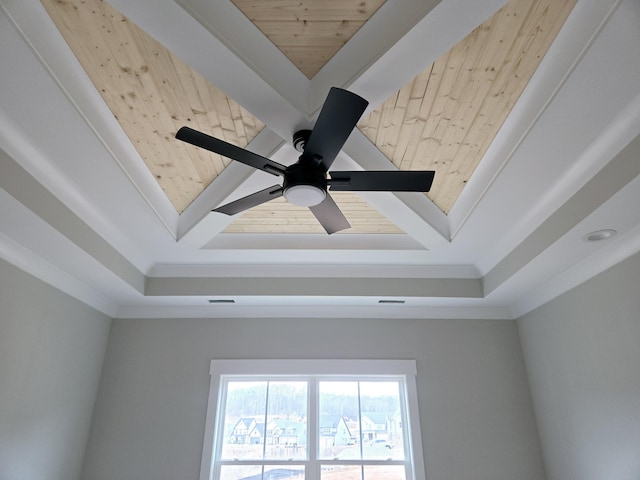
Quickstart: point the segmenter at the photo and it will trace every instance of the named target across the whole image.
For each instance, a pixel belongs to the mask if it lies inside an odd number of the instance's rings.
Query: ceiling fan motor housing
[[[293,138],[293,145],[296,150],[300,152],[304,152],[304,148],[308,140],[312,130],[299,130],[294,133]]]

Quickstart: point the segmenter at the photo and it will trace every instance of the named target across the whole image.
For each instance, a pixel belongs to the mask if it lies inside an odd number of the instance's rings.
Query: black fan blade
[[[323,106],[315,125],[305,145],[302,157],[321,164],[325,172],[329,169],[368,105],[368,101],[357,95],[348,91],[334,87],[332,87]]]
[[[223,213],[229,215],[234,215],[261,204],[282,196],[283,194],[283,188],[279,185],[274,185],[263,190],[249,195],[215,209],[212,211]]]
[[[327,181],[332,191],[379,191],[402,192],[428,192],[431,187],[435,173],[434,171],[335,171],[330,173],[331,178]]]
[[[320,204],[310,207],[310,210],[326,231],[329,235],[330,234],[352,227],[351,226],[331,196],[327,193],[326,197]]]
[[[205,149],[252,167],[274,175],[283,176],[286,169],[286,167],[267,158],[237,146],[195,130],[185,126],[177,130],[176,139],[180,140]]]

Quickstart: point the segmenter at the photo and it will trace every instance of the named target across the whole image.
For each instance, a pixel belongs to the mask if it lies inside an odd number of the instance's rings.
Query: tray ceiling
[[[573,7],[575,0],[512,0],[382,104],[363,117],[357,127],[401,170],[436,170],[436,177],[429,197],[445,214],[449,212]],[[184,124],[245,148],[265,125],[103,0],[41,0],[53,20],[154,177],[179,213],[184,211],[231,162],[215,154],[175,141],[174,134]],[[278,0],[264,1],[234,0],[234,4],[309,77],[313,76],[383,4],[381,0],[368,2],[336,1],[321,2]],[[248,211],[224,231],[230,233],[324,233],[306,209],[295,208],[281,201],[265,204]],[[343,233],[404,233],[358,195],[335,195],[335,199],[353,227]]]
[[[355,5],[350,2],[265,1],[241,4],[226,0],[0,0],[1,63],[0,87],[0,252],[3,259],[99,310],[114,317],[212,316],[354,316],[372,318],[516,318],[638,251],[640,230],[640,200],[640,95],[640,59],[629,46],[640,43],[636,0],[409,0],[369,3],[356,32],[321,59],[310,47],[304,59],[318,61],[317,73],[305,75],[285,53],[285,43],[257,28],[265,5],[313,23]],[[336,235],[323,234],[308,211],[275,201],[231,218],[210,209],[274,184],[272,176],[173,139],[183,124],[219,137],[288,166],[298,155],[291,144],[292,132],[313,126],[330,86],[348,89],[371,102],[334,164],[336,170],[434,169],[438,173],[430,194],[373,192],[335,194],[354,228]],[[616,229],[618,236],[596,243],[584,241],[590,231]],[[236,302],[223,306],[208,302],[219,298]],[[305,39],[303,47],[323,43]],[[398,304],[377,304],[390,298]]]

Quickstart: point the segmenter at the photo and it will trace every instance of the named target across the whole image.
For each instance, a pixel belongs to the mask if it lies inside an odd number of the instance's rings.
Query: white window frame
[[[416,384],[415,378],[417,373],[415,360],[389,360],[377,359],[373,360],[335,359],[327,360],[305,359],[212,359],[210,366],[210,384],[200,474],[200,480],[213,480],[214,465],[213,465],[216,437],[217,421],[223,417],[220,386],[224,376],[325,376],[349,376],[364,377],[403,376],[406,392],[406,415],[408,419],[404,425],[406,438],[410,439],[407,451],[411,465],[412,480],[423,480],[425,476]],[[309,449],[315,443],[315,439],[310,439]]]

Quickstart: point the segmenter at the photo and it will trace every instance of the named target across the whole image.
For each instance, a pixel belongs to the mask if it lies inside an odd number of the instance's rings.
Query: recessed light
[[[593,231],[583,236],[582,239],[587,242],[597,242],[609,239],[613,237],[617,234],[617,231],[612,229],[602,229],[600,230]]]

